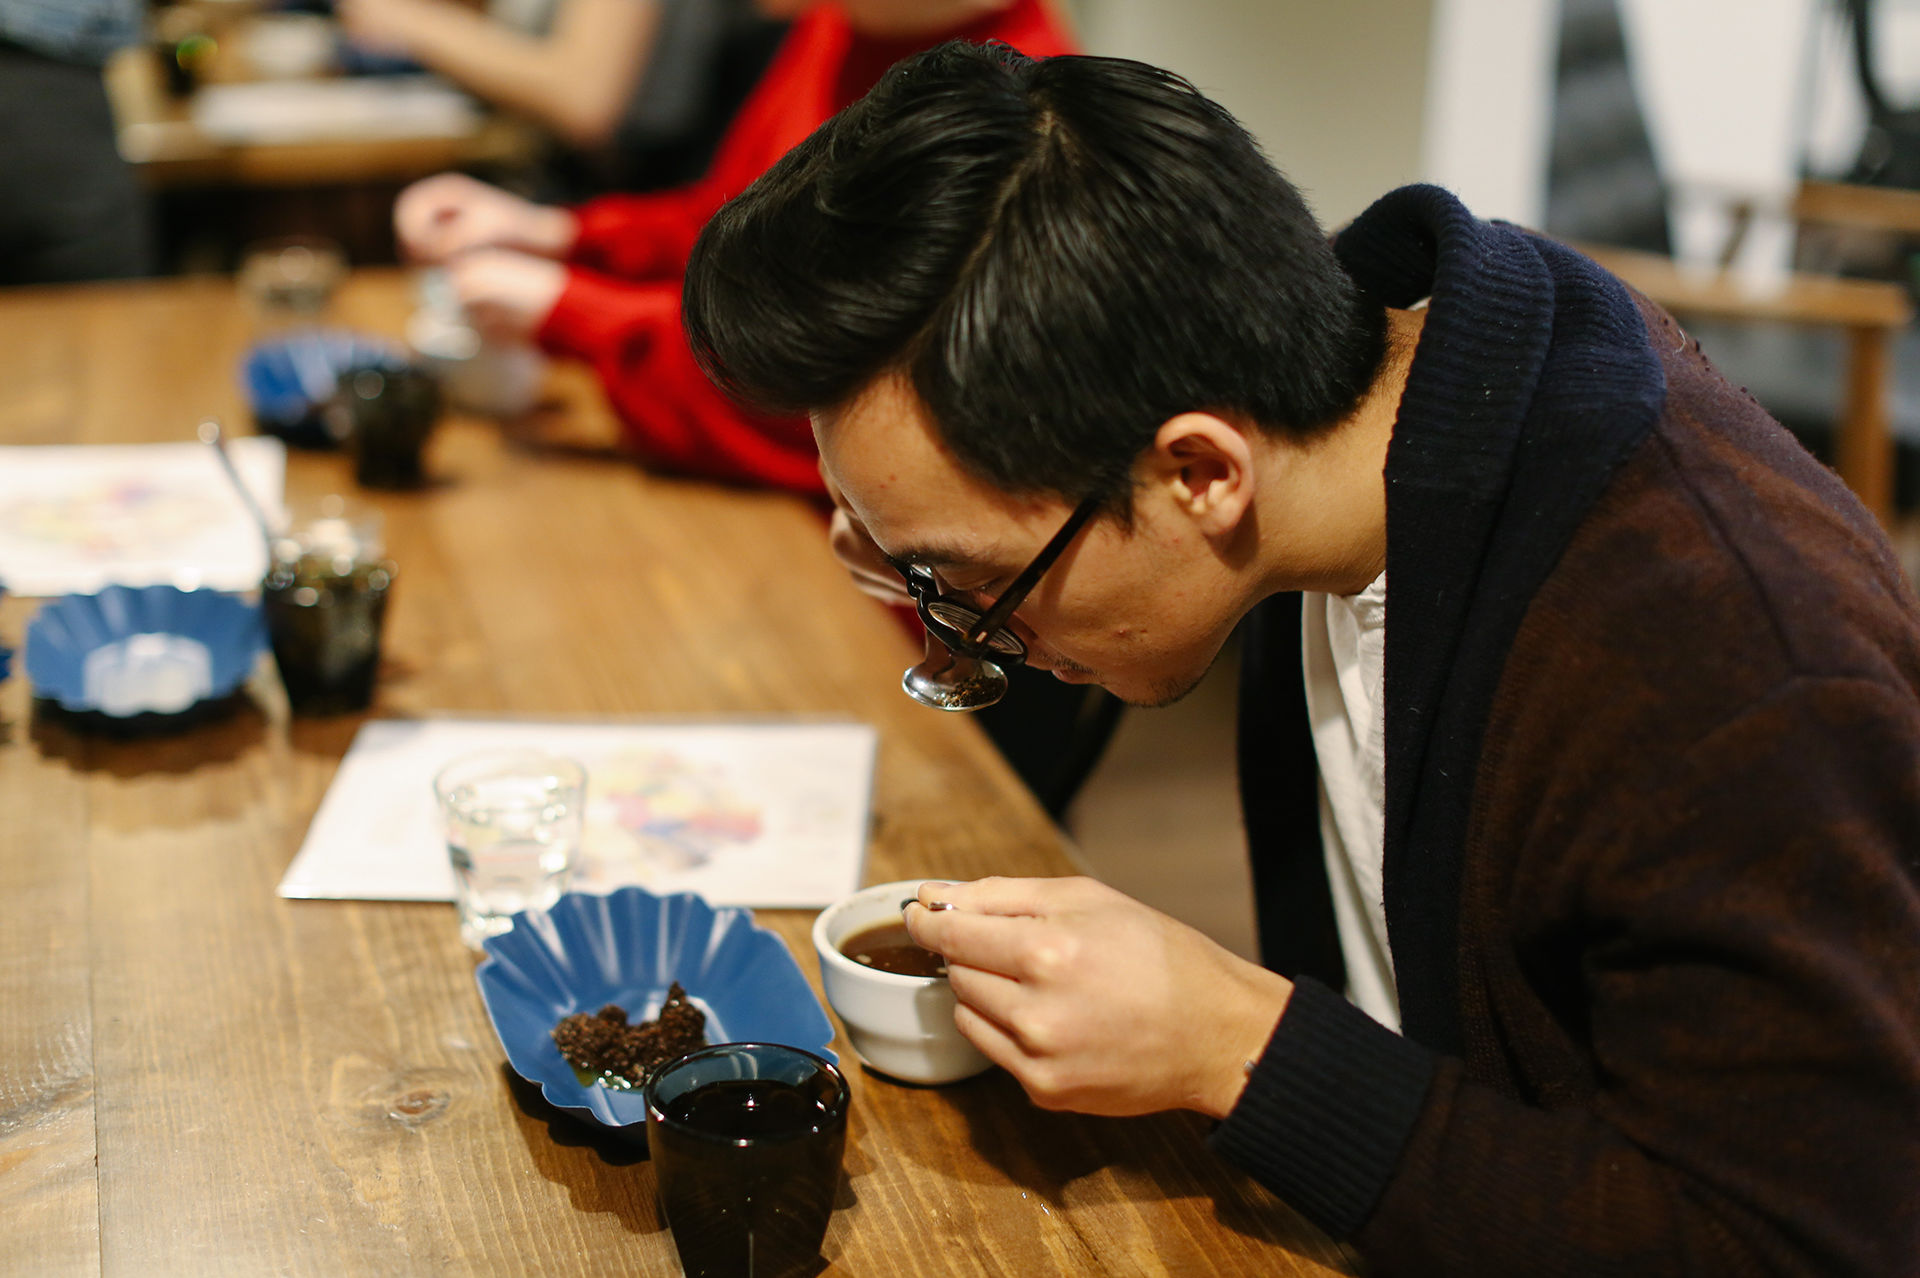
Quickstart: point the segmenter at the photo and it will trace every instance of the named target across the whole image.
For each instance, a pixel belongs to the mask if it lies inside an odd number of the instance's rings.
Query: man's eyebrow
[[[898,568],[921,566],[934,569],[947,569],[976,566],[983,561],[978,549],[952,544],[930,543],[906,548],[886,557]]]

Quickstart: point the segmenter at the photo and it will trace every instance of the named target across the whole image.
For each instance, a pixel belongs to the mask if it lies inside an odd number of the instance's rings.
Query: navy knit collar
[[[1405,1033],[1439,1050],[1457,1052],[1457,921],[1461,858],[1487,713],[1525,609],[1618,465],[1649,431],[1664,400],[1664,377],[1635,302],[1620,284],[1579,254],[1505,224],[1480,222],[1441,188],[1415,185],[1384,196],[1340,235],[1336,248],[1342,262],[1370,300],[1398,308],[1429,298],[1428,314],[1402,398],[1386,463],[1389,605],[1385,660],[1386,744],[1385,882],[1387,916]]]
[[[1396,430],[1388,456],[1388,481],[1455,488],[1472,497],[1494,497],[1504,488],[1519,420],[1531,398],[1551,335],[1554,292],[1551,274],[1525,237],[1474,219],[1452,195],[1433,186],[1410,186],[1384,196],[1338,238],[1338,255],[1370,302],[1403,309],[1429,297],[1425,329],[1402,402],[1402,414],[1444,425],[1444,429]]]
[[[1370,302],[1403,309],[1428,298],[1427,320],[1407,384],[1387,464],[1388,483],[1447,488],[1468,497],[1500,499],[1510,485],[1514,457],[1528,416],[1604,418],[1623,411],[1644,426],[1659,410],[1666,392],[1660,362],[1648,346],[1637,304],[1618,281],[1578,253],[1505,223],[1479,221],[1447,190],[1414,184],[1384,195],[1339,235],[1336,254]]]

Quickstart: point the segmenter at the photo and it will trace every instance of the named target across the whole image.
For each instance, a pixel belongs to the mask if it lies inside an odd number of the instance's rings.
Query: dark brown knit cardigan
[[[1251,630],[1242,714],[1242,782],[1267,962],[1301,981],[1240,1103],[1212,1144],[1387,1274],[1920,1274],[1920,610],[1872,517],[1748,397],[1723,381],[1671,319],[1576,254],[1503,225],[1479,223],[1442,191],[1411,187],[1389,196],[1340,237],[1341,256],[1364,289],[1388,306],[1432,301],[1389,453],[1385,901],[1405,1034],[1389,1034],[1331,992],[1342,980],[1318,837],[1312,754],[1300,688],[1297,598],[1269,600]]]

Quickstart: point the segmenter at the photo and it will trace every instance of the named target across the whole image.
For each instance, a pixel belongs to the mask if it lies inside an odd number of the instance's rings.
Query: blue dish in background
[[[255,344],[242,359],[240,379],[257,425],[265,433],[274,435],[299,448],[333,448],[344,441],[324,410],[334,395],[340,374],[354,369],[371,368],[389,371],[405,367],[409,361],[406,352],[396,343],[351,331],[313,328],[296,330]]]
[[[136,588],[113,584],[92,595],[71,595],[45,603],[28,624],[25,641],[25,669],[37,697],[48,699],[65,711],[123,721],[149,715],[170,718],[234,693],[250,674],[266,644],[259,606],[233,595],[204,589],[185,591],[165,584]]]
[[[481,995],[511,1067],[561,1110],[619,1131],[629,1139],[644,1141],[645,1102],[641,1090],[622,1091],[580,1082],[552,1039],[551,1030],[566,1016],[619,1003],[634,1022],[652,1018],[675,980],[707,1015],[707,1042],[763,1041],[803,1048],[832,1060],[833,1026],[782,939],[752,922],[751,911],[736,907],[716,908],[694,893],[660,897],[635,886],[602,895],[567,893],[548,911],[516,914],[512,930],[484,941],[487,957],[475,972]]]

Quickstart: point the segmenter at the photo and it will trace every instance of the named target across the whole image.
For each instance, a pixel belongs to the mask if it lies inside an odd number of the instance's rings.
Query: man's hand
[[[829,527],[829,546],[863,592],[891,606],[912,608],[913,602],[902,579],[859,520],[848,508],[838,486],[822,464],[820,472],[829,499],[835,504]]]
[[[912,607],[913,603],[901,576],[892,566],[856,518],[837,505],[830,519],[829,537],[831,549],[862,591],[892,606]]]
[[[452,261],[447,268],[448,281],[471,323],[487,336],[519,341],[530,339],[545,321],[566,286],[566,268],[557,262],[516,252],[489,249],[469,253]]]
[[[1039,1107],[1118,1116],[1186,1107],[1220,1119],[1233,1108],[1245,1083],[1245,1063],[1261,1054],[1293,991],[1290,981],[1231,954],[1202,934],[1091,879],[988,879],[962,884],[922,884],[918,903],[947,902],[956,908],[938,911],[908,905],[904,917],[916,942],[945,956],[956,998],[955,1024],[985,1055],[1012,1073]]]
[[[578,237],[578,220],[567,209],[537,204],[461,174],[447,173],[420,180],[403,191],[396,202],[394,216],[396,234],[403,252],[414,261],[435,265],[479,248],[502,248],[553,260],[565,257]]]

